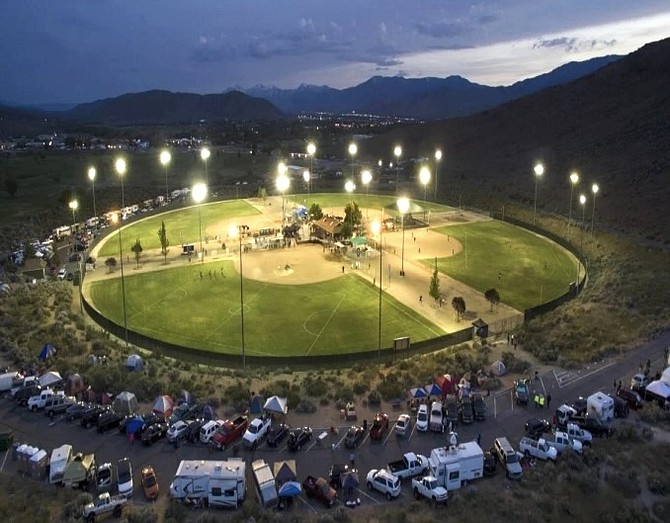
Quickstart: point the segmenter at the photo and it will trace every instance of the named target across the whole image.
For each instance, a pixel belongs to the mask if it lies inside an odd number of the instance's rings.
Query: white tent
[[[132,414],[137,411],[138,407],[138,401],[134,393],[126,391],[119,393],[115,398],[113,402],[113,408],[118,412],[125,414]]]
[[[281,398],[275,395],[267,399],[262,409],[275,413],[282,414],[287,414],[288,410],[287,402],[287,398]]]
[[[670,386],[670,367],[667,367],[662,374],[660,381],[664,383],[669,386]]]
[[[646,391],[653,394],[658,397],[665,399],[670,399],[670,385],[661,380],[655,380],[646,387]]]
[[[504,364],[501,360],[498,360],[493,363],[491,367],[493,374],[497,376],[501,376],[505,374],[506,372],[506,368]]]
[[[53,371],[49,371],[39,377],[38,380],[39,384],[44,388],[62,382],[62,376],[57,372]]]
[[[143,364],[142,360],[140,356],[136,354],[131,354],[127,359],[126,363],[126,367],[132,370],[140,370],[143,368]]]

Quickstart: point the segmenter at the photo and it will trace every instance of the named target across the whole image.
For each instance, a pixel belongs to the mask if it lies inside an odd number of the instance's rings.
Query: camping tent
[[[188,391],[184,390],[182,390],[179,396],[178,401],[177,403],[180,405],[185,403],[186,404],[190,405],[194,403],[194,399],[192,394]]]
[[[113,409],[120,413],[128,415],[134,413],[138,408],[138,401],[134,393],[125,391],[117,395],[113,402]]]
[[[155,401],[152,408],[152,412],[158,414],[162,414],[166,419],[170,417],[174,408],[174,402],[170,396],[166,395],[160,395]]]
[[[131,354],[127,359],[126,363],[126,367],[132,370],[143,370],[143,364],[142,360],[140,356],[136,354]]]
[[[136,434],[140,432],[143,428],[145,423],[144,419],[139,415],[126,423],[126,434]]]
[[[278,494],[281,497],[292,497],[299,496],[302,491],[302,488],[300,483],[296,481],[289,481],[282,484],[279,489]]]
[[[39,354],[39,358],[41,361],[45,361],[49,358],[55,356],[55,355],[57,351],[55,347],[53,345],[49,344],[45,344],[41,350]]]
[[[415,399],[424,398],[428,395],[425,389],[418,387],[420,388],[414,388],[410,389],[410,393],[411,397]]]
[[[660,399],[666,400],[670,399],[670,385],[661,380],[656,380],[647,385],[645,390]]]
[[[207,405],[203,408],[202,413],[202,417],[205,421],[209,421],[215,419],[216,415],[214,410],[212,406],[208,405]]]
[[[297,476],[296,475],[296,467],[295,460],[287,460],[287,461],[274,462],[274,472],[275,480],[280,484],[290,481],[295,481]]]
[[[66,394],[70,395],[75,396],[84,390],[84,385],[83,380],[77,372],[68,376],[66,380],[65,389]]]
[[[281,414],[287,414],[288,411],[287,400],[286,398],[281,398],[275,395],[269,398],[264,404],[263,409],[270,412]]]
[[[57,372],[53,371],[49,371],[39,376],[38,381],[43,388],[51,386],[62,382],[62,376]]]
[[[661,381],[667,385],[670,386],[670,366],[663,371],[660,381]]]
[[[250,413],[253,414],[261,414],[264,403],[264,399],[261,395],[256,395],[252,397],[250,404]]]
[[[442,395],[442,390],[441,388],[438,384],[434,383],[426,386],[424,390],[428,396],[438,396]]]
[[[444,374],[443,376],[439,376],[436,380],[437,385],[441,388],[442,394],[446,395],[447,394],[455,394],[457,387],[455,381],[450,374]]]
[[[492,371],[494,375],[499,376],[503,376],[506,372],[506,368],[504,364],[501,360],[496,360],[491,366]]]

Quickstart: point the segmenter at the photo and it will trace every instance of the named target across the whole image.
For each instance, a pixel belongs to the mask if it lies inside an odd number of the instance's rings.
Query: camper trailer
[[[614,417],[614,400],[609,396],[601,392],[596,392],[587,398],[587,413],[594,416],[605,422],[611,422]]]
[[[62,482],[65,469],[72,459],[73,453],[72,445],[65,444],[52,450],[49,465],[49,482],[52,484],[56,484]]]
[[[244,501],[246,490],[246,482],[245,477],[246,465],[243,459],[230,458],[226,460],[185,460],[181,461],[170,487],[170,496],[175,499],[195,501],[212,507],[231,508],[237,509]]]
[[[460,488],[464,482],[482,478],[484,465],[484,452],[476,442],[472,441],[446,447],[432,449],[429,460],[430,475],[435,477],[439,485],[445,487],[448,491]]]
[[[270,466],[263,460],[255,460],[252,464],[253,476],[259,503],[264,508],[270,508],[276,506],[278,501],[278,495],[274,477]]]

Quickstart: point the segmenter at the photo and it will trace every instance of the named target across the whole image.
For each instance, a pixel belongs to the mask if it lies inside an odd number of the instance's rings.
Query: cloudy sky
[[[564,63],[609,54],[626,54],[649,42],[670,37],[670,2],[666,0],[472,0],[191,0],[2,0],[0,23],[0,101],[15,103],[82,102],[150,89],[205,93],[220,92],[236,85],[246,88],[260,84],[291,88],[304,83],[342,88],[354,85],[376,75],[414,77],[460,75],[472,81],[489,85],[504,85],[548,71]]]

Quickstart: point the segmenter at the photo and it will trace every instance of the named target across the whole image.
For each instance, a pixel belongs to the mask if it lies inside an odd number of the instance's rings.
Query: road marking
[[[383,440],[382,445],[385,446],[388,440],[391,436],[391,435],[395,434],[395,426],[397,423],[396,421],[390,428],[389,435],[388,433],[387,437]]]
[[[5,451],[5,456],[3,460],[2,464],[0,467],[0,471],[2,471],[3,470],[8,456],[11,449],[7,449],[6,453]]]
[[[340,444],[343,442],[346,437],[347,434],[345,432],[345,435],[331,448],[339,448]]]
[[[315,513],[318,513],[318,511],[312,507],[310,503],[306,502],[308,501],[302,498],[303,497],[298,496],[298,499],[302,502]]]
[[[583,379],[591,376],[617,363],[613,361],[613,362],[586,373],[587,374],[580,374],[580,372],[575,373],[567,371],[558,371],[554,370],[553,373],[556,380],[560,389],[564,388]]]
[[[359,488],[357,490],[358,492],[372,501],[376,504],[381,504],[382,502],[373,497],[363,490]]]

